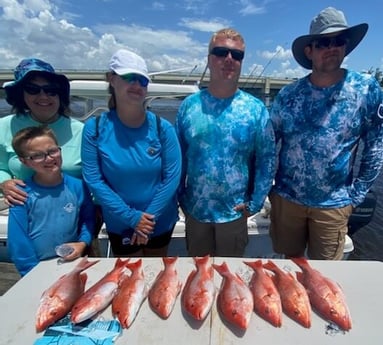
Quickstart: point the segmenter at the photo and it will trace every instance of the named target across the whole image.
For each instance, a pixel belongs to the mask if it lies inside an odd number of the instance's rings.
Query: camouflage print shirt
[[[270,114],[274,127],[277,143],[280,142],[279,161],[275,181],[274,191],[288,200],[311,207],[328,208],[342,207],[351,204],[355,206],[362,202],[380,171],[383,161],[383,115],[381,86],[373,76],[346,70],[343,80],[333,86],[322,88],[314,86],[310,81],[308,76],[284,87],[279,93],[273,103]],[[353,168],[357,150],[360,149],[360,167]]]
[[[183,169],[179,199],[181,207],[199,221],[221,223],[232,221],[241,217],[241,213],[232,209],[238,204],[247,203],[251,213],[259,212],[271,187],[275,168],[275,139],[268,111],[264,104],[258,99],[247,93],[239,90],[230,98],[220,99],[214,97],[205,89],[186,98],[181,105],[176,120],[176,130],[179,137],[183,159]]]

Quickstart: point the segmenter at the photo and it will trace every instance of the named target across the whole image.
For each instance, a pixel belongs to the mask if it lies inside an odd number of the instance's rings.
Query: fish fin
[[[86,273],[81,273],[80,275],[81,287],[82,285],[84,289],[87,281],[87,279],[88,277]]]
[[[304,279],[303,279],[304,277],[302,272],[296,272],[296,276],[298,281],[301,283],[303,283]]]

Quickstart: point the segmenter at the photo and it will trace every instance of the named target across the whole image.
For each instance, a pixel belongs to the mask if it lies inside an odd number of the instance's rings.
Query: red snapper
[[[87,279],[87,274],[81,272],[95,264],[100,260],[89,262],[86,256],[74,267],[72,271],[62,276],[42,294],[36,316],[36,322],[35,327],[37,332],[40,332],[44,330],[49,326],[63,317],[68,314],[72,307],[84,292],[85,286]]]

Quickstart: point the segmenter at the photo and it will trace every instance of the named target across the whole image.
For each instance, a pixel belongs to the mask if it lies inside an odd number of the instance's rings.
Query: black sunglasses
[[[348,40],[345,37],[341,36],[336,36],[334,37],[323,37],[316,40],[312,42],[312,45],[317,49],[323,49],[331,47],[341,47],[347,44]]]
[[[244,56],[244,51],[236,49],[232,49],[225,47],[221,47],[217,46],[219,47],[214,47],[210,52],[210,54],[218,57],[227,57],[230,52],[231,56],[234,60],[241,61],[243,60]]]
[[[147,87],[149,83],[149,80],[145,77],[144,76],[139,74],[129,73],[130,74],[120,75],[121,78],[130,84],[132,84],[138,81],[141,87]]]
[[[42,85],[42,86],[30,83],[25,85],[24,84],[23,90],[29,94],[31,95],[35,95],[39,94],[42,90],[46,95],[51,96],[56,96],[59,94],[60,90],[59,86],[47,84],[49,85]]]

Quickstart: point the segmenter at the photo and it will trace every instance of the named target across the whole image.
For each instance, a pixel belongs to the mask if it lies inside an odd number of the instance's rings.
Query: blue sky
[[[285,77],[299,77],[309,73],[296,63],[291,53],[291,42],[298,36],[308,34],[310,21],[322,9],[328,6],[333,6],[344,11],[349,25],[355,25],[366,21],[370,26],[367,35],[358,47],[345,59],[344,66],[359,71],[383,69],[383,59],[382,38],[383,28],[381,0],[367,0],[361,1],[345,0],[322,1],[316,0],[162,0],[155,1],[138,0],[17,0],[0,0],[0,69],[13,69],[23,57],[36,56],[53,64],[56,69],[106,70],[109,58],[116,50],[123,47],[133,50],[144,57],[151,72],[185,68],[185,74],[191,71],[202,72],[206,63],[207,45],[213,32],[223,27],[234,27],[244,36],[246,44],[246,54],[242,71],[243,75]]]

